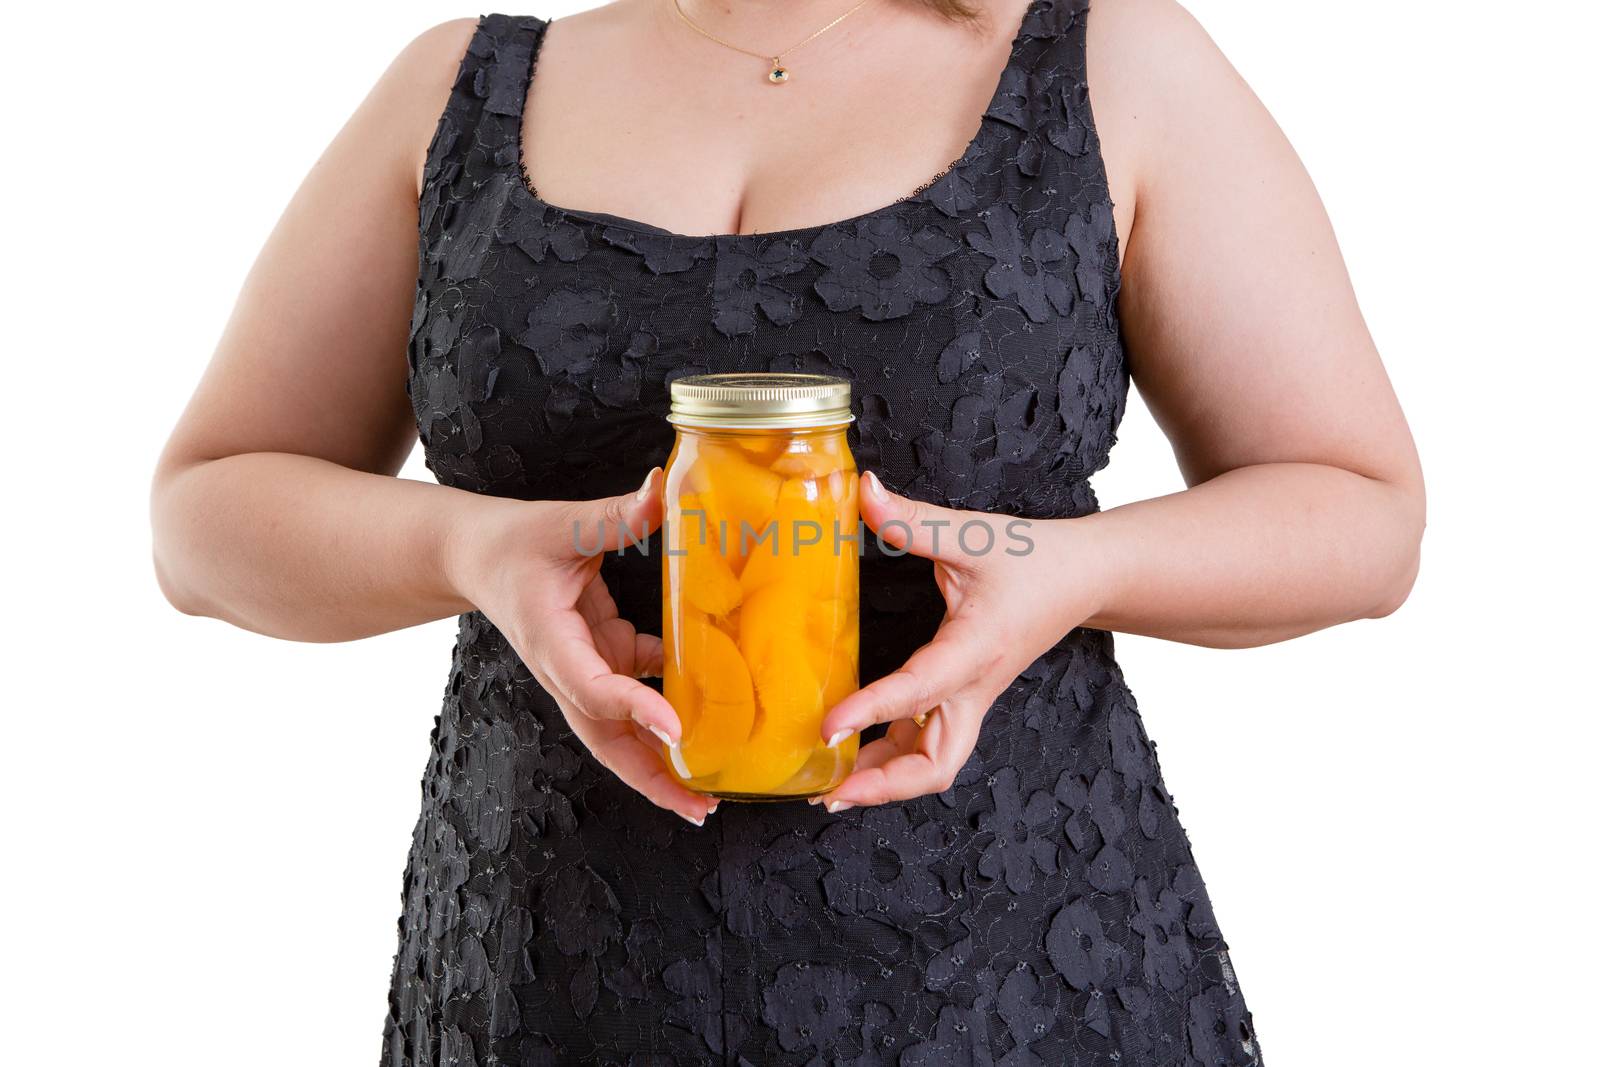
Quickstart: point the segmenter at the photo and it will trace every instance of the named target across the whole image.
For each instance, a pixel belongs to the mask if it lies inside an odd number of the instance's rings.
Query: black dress
[[[974,754],[947,793],[833,815],[807,804],[725,804],[699,829],[637,797],[592,758],[494,626],[476,611],[462,616],[406,874],[384,1056],[395,1067],[552,1064],[1147,1065],[1240,1065],[1260,1062],[1248,1015],[1192,854],[1106,632],[1077,629],[1030,666],[989,712]],[[1034,0],[976,137],[958,162],[917,194],[833,224],[754,235],[684,236],[620,217],[548,205],[531,190],[521,168],[520,114],[546,22],[492,14],[480,20],[427,156],[408,385],[429,467],[443,484],[513,498],[585,499],[632,490],[670,451],[667,382],[686,373],[753,370],[826,371],[852,379],[858,418],[849,435],[859,463],[896,491],[943,505],[1038,518],[1080,516],[1098,507],[1087,478],[1106,463],[1128,387],[1115,307],[1119,281],[1117,236],[1085,84],[1084,2]],[[881,555],[869,537],[862,572],[861,656],[864,681],[891,671],[936,630],[943,609],[926,560]],[[659,559],[635,551],[607,558],[603,571],[626,619],[659,633]]]

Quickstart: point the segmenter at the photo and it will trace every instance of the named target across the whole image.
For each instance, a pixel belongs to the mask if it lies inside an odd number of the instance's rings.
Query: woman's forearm
[[[449,558],[455,532],[478,511],[507,503],[435,484],[357,471],[312,457],[278,453],[254,453],[192,463],[158,477],[152,499],[155,568],[164,594],[181,611],[218,618],[257,632],[291,640],[332,641],[356,639],[456,614],[471,607],[456,590]]]
[[[1404,601],[1416,574],[1423,523],[1422,489],[1382,482],[1327,465],[1281,463],[1239,468],[1173,495],[1124,506],[1068,522],[1067,551],[1086,550],[1104,584],[1095,590],[1093,615],[1083,625],[1217,647],[1247,647],[1283,640],[1343,622],[1387,614]]]
[[[1092,614],[1082,625],[1219,647],[1241,647],[1276,642],[1349,620],[1384,615],[1402,603],[1416,574],[1422,522],[1421,492],[1319,464],[1270,464],[1236,469],[1182,492],[1063,522],[1060,529],[1066,581],[1083,583],[1085,561],[1093,560]],[[162,589],[179,610],[218,618],[267,635],[306,641],[350,640],[443,618],[473,607],[460,593],[453,556],[462,529],[511,503],[433,484],[356,471],[320,459],[280,453],[253,453],[191,464],[159,478],[153,498],[154,558]]]

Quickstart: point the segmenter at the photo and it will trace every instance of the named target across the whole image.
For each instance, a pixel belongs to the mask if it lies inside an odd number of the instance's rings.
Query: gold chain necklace
[[[865,5],[871,0],[863,0],[804,39],[773,56],[740,47],[718,37],[696,23],[682,9],[680,0],[672,0],[674,9],[681,20],[697,33],[716,43],[732,50],[770,62],[771,66],[766,79],[773,84],[785,84],[790,78],[789,70],[782,64],[783,56],[795,51],[819,37]]]

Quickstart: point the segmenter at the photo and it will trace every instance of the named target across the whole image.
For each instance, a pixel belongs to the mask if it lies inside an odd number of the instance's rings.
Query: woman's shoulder
[[[1092,0],[1086,28],[1086,78],[1114,202],[1131,209],[1137,190],[1147,189],[1175,165],[1176,144],[1207,130],[1214,139],[1226,140],[1240,121],[1241,105],[1254,100],[1251,92],[1204,28],[1177,0]]]
[[[486,15],[455,18],[428,27],[414,37],[401,54],[401,60],[408,59],[420,66],[435,66],[452,58],[460,60],[481,25],[488,19],[505,18],[505,16]]]
[[[414,36],[394,62],[399,73],[435,84],[440,78],[451,79],[475,40],[507,37],[545,24],[548,20],[536,15],[497,13],[455,18],[432,25]]]
[[[1206,30],[1177,0],[1094,0],[1086,29],[1087,76],[1098,112],[1101,102],[1124,104],[1141,118],[1181,114],[1216,94],[1233,93],[1244,84]]]
[[[1092,58],[1098,50],[1105,66],[1132,71],[1145,78],[1159,77],[1165,70],[1169,77],[1196,74],[1213,57],[1220,58],[1220,52],[1198,20],[1177,0],[1094,0],[1089,7],[1088,30],[1088,49]]]
[[[502,40],[514,43],[532,30],[539,30],[553,22],[554,18],[528,13],[495,12],[481,15],[451,19],[429,27],[412,39],[397,62],[405,62],[417,76],[446,67],[451,74],[479,40],[487,50]],[[615,42],[607,35],[647,28],[649,12],[640,0],[614,0],[560,18],[564,30],[575,36],[578,51],[585,52],[592,48],[602,49]]]
[[[421,108],[428,111],[436,103],[441,107],[448,97],[461,65],[481,25],[488,16],[456,18],[433,25],[414,36],[392,62],[383,79],[408,95]]]
[[[381,108],[383,120],[404,150],[408,165],[420,193],[427,149],[471,54],[484,52],[487,35],[504,16],[489,15],[450,19],[431,26],[416,34],[393,59],[369,97],[369,104]]]

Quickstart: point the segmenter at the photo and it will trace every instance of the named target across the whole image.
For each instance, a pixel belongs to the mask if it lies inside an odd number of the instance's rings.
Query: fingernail
[[[861,475],[861,480],[867,492],[881,499],[883,495],[883,488],[881,483],[875,473],[869,470]]]
[[[839,731],[830,737],[825,746],[830,749],[835,748],[843,741],[850,736],[853,731],[846,729]]]
[[[854,806],[851,802],[831,801],[826,804],[827,811],[831,814],[836,814]]]
[[[668,756],[674,770],[680,778],[687,780],[694,777],[683,758],[680,745],[668,744]]]
[[[807,798],[808,805],[816,805],[822,802],[822,796],[815,796],[813,797]]]
[[[704,818],[696,819],[688,815],[680,813],[685,820],[697,827],[703,827],[704,823]]]
[[[708,807],[707,812],[708,816],[716,812],[720,804],[720,798],[719,798],[712,801]]]
[[[673,747],[673,743],[668,735],[658,727],[648,724],[645,728],[665,746],[669,748]]]
[[[649,497],[657,472],[661,469],[658,467],[652,467],[641,486],[635,494],[636,500],[642,502]]]

